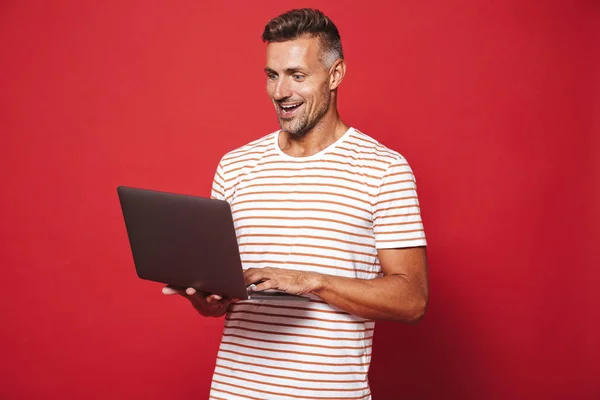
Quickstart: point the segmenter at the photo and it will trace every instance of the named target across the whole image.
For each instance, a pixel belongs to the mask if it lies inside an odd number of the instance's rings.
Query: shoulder
[[[353,127],[353,132],[347,139],[345,148],[350,151],[356,154],[360,154],[361,158],[365,160],[370,160],[375,163],[380,167],[386,168],[393,164],[406,163],[406,160],[402,154],[397,151],[386,146],[367,134]]]
[[[245,160],[259,158],[273,146],[276,135],[278,131],[275,131],[261,137],[240,147],[226,153],[221,159],[219,164],[223,168],[233,163]]]

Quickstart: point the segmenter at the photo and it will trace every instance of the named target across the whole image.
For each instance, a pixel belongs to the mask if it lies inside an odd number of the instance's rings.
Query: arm
[[[245,273],[247,285],[263,280],[254,290],[276,289],[295,294],[315,294],[326,302],[352,314],[367,319],[389,319],[412,323],[421,319],[426,309],[428,298],[426,247],[414,247],[414,248],[378,250],[378,255],[384,276],[370,280],[340,277],[309,272],[295,271],[276,268],[248,269]]]

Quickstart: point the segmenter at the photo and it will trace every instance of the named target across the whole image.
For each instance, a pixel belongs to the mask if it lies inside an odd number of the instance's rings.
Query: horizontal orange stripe
[[[255,346],[244,344],[237,342],[231,342],[223,340],[222,339],[221,344],[231,345],[232,346],[255,350],[258,350],[262,352],[270,352],[290,354],[295,354],[305,356],[317,357],[334,358],[360,359],[364,356],[370,356],[370,353],[350,355],[351,354],[333,354],[315,353],[299,351],[287,349],[274,349],[269,347],[265,347]]]
[[[330,155],[342,157],[345,159],[351,159],[355,161],[362,162],[368,161],[369,162],[378,162],[383,164],[384,163],[389,162],[387,161],[383,161],[379,159],[376,157],[368,157],[370,158],[364,157],[356,157],[350,154],[346,154],[335,151],[332,151],[328,154]]]
[[[345,320],[347,321],[312,317],[291,315],[277,314],[265,313],[256,311],[244,310],[240,310],[238,311],[231,311],[230,314],[242,313],[256,315],[281,318],[289,318],[302,320],[313,321],[319,321],[333,323],[339,323],[352,324],[357,325],[365,323],[361,321]]]
[[[414,183],[415,182],[414,177],[412,170],[405,170],[407,171],[388,172],[385,176],[386,179],[393,177],[404,175],[409,175],[412,177],[409,181]],[[402,165],[396,166],[394,167],[409,167],[407,163],[406,165]],[[386,182],[386,184],[390,184],[402,182],[403,181],[398,181],[400,182]]]
[[[390,224],[376,224],[374,228],[376,229],[382,226],[392,226],[399,225],[397,226],[416,224],[422,224],[422,222],[421,218],[419,218],[414,221],[409,221],[397,222]],[[381,232],[377,232],[378,235]]]
[[[290,397],[301,399],[311,400],[356,400],[363,399],[368,396],[352,397],[345,397],[341,399],[338,397],[334,398],[330,397],[315,397],[317,396],[305,397],[296,395],[288,394],[284,394],[285,396]],[[213,379],[213,382],[238,388],[246,390],[250,390],[247,387],[219,381]],[[282,395],[282,393],[256,389],[257,388],[252,388],[252,391],[280,396]],[[227,393],[239,396],[239,394],[232,392]]]
[[[262,152],[258,152],[250,154],[247,153],[235,158],[235,160],[225,163],[222,164],[224,170],[233,165],[236,164],[244,162],[254,162],[260,160]],[[242,168],[244,167],[240,167],[240,169]],[[254,157],[257,156],[258,154],[258,157]]]
[[[385,215],[377,217],[375,225],[377,226],[381,226],[382,225],[378,222],[384,219],[395,218],[404,218],[408,216],[415,216],[412,214],[395,214],[393,215]]]
[[[287,324],[256,320],[252,320],[243,318],[232,318],[228,313],[225,319],[228,321],[234,321],[247,322],[256,324],[261,325],[265,325],[283,327],[301,328],[304,329],[317,330],[333,332],[361,333],[365,333],[374,330],[374,328],[356,329],[327,328],[323,327],[315,326],[310,326],[295,324]]]
[[[307,225],[298,226],[275,227],[271,225],[246,225],[235,228],[236,232],[242,229],[260,229],[258,228],[274,229],[275,228],[280,230],[283,229],[297,229],[318,230],[334,232],[349,236],[360,237],[369,239],[373,239],[374,235],[361,234],[350,232],[345,231],[337,229],[329,228],[314,226],[305,226]]]
[[[383,147],[383,145],[374,139],[355,128],[354,129],[357,133],[356,135],[352,135],[350,139],[355,139],[360,141],[366,144],[368,144],[375,147]]]
[[[256,383],[267,386],[273,386],[285,388],[290,389],[302,390],[307,391],[326,391],[341,392],[356,391],[360,391],[367,390],[368,386],[361,388],[311,388],[289,385],[282,384],[271,381],[268,382],[245,378],[238,376],[233,376],[215,371],[214,374],[220,376],[248,382]],[[280,393],[280,395],[286,395],[281,393]]]
[[[261,151],[262,152],[270,147],[274,148],[273,144],[274,140],[273,136],[267,135],[267,136],[237,148],[229,152],[222,157],[221,161],[228,161],[236,157],[247,154],[251,152]]]
[[[346,143],[353,145],[360,148],[362,152],[363,151],[373,150],[377,154],[381,154],[388,155],[396,160],[399,159],[399,154],[396,152],[384,146],[379,143],[377,143],[366,141],[358,137],[353,137],[346,141]]]
[[[393,157],[394,159],[398,159],[398,154],[392,150],[388,148],[377,143],[361,142],[358,137],[352,137],[345,141],[344,145],[350,145],[350,148],[361,153],[369,152],[370,151],[377,155],[385,155],[389,157]]]
[[[251,158],[244,158],[235,160],[223,165],[228,168],[230,173],[246,168],[250,165],[256,165],[260,161],[279,156],[276,152],[268,150],[263,152],[259,153],[258,157],[254,157],[254,153]],[[233,164],[239,164],[242,163],[240,167],[232,168]],[[249,156],[246,153],[244,156],[245,157]]]
[[[363,261],[347,259],[340,257],[329,256],[317,254],[310,254],[298,252],[286,252],[264,251],[251,251],[241,250],[239,255],[275,255],[290,256],[309,257],[313,257],[322,259],[340,261],[355,264],[369,265],[373,265],[374,260],[372,261]],[[369,255],[375,259],[376,255]]]
[[[368,150],[372,150],[386,154],[388,154],[393,157],[395,162],[402,162],[407,163],[406,159],[397,152],[389,148],[375,140],[371,138],[367,135],[359,132],[362,136],[354,136],[350,139],[357,139],[357,143],[353,140],[348,140],[348,142],[356,145]]]
[[[265,153],[263,156],[255,158],[247,159],[232,162],[227,166],[230,167],[234,164],[244,163],[234,168],[230,168],[228,171],[229,175],[236,178],[241,174],[237,172],[239,172],[242,170],[247,169],[252,166],[257,166],[262,164],[258,162],[262,162],[266,159],[272,158],[278,156],[278,154],[274,152],[269,153]]]
[[[247,196],[258,195],[285,195],[287,196],[292,195],[315,196],[314,198],[323,198],[320,196],[329,196],[352,200],[362,204],[369,208],[371,207],[370,203],[363,200],[359,198],[335,192],[303,191],[296,191],[294,188],[290,191],[258,191],[238,193],[236,195],[236,203],[238,198]],[[279,201],[277,200],[267,200],[270,201]]]
[[[265,150],[269,148],[273,143],[266,143],[264,144],[258,144],[250,148],[238,151],[233,151],[228,154],[222,158],[222,162],[228,162],[232,160],[237,159],[244,156],[254,154],[263,154]]]
[[[231,151],[227,154],[236,154],[245,152],[254,148],[257,146],[264,146],[273,143],[275,135],[274,133],[270,133],[263,136]]]
[[[344,169],[325,167],[320,166],[316,167],[310,167],[302,166],[298,168],[279,167],[269,168],[262,168],[260,172],[281,172],[285,171],[290,172],[296,172],[315,171],[324,172],[329,171],[336,172],[340,172],[345,174],[349,174],[353,176],[357,175],[376,180],[380,180],[381,176],[372,175],[365,173],[361,172],[349,171],[348,169]],[[269,162],[272,164],[274,162]],[[230,179],[230,181],[234,179]]]
[[[327,250],[344,252],[345,254],[358,255],[370,257],[376,257],[376,253],[372,252],[373,253],[354,251],[350,251],[347,249],[336,247],[317,245],[312,244],[296,243],[289,243],[291,244],[283,243],[272,243],[250,242],[245,242],[239,247],[253,246],[266,247],[264,246],[275,247],[283,247],[287,246],[298,247],[303,247],[311,249],[320,249]],[[253,237],[255,235],[249,235]],[[369,263],[370,266],[373,263]],[[288,252],[284,254],[289,254]]]
[[[328,269],[345,271],[350,272],[358,272],[375,275],[379,275],[379,272],[372,271],[364,269],[356,268],[349,268],[327,265],[318,263],[310,262],[292,261],[294,262],[288,261],[266,260],[255,261],[251,260],[242,260],[243,263],[251,264],[252,263],[270,264],[283,265],[302,265],[318,267]]]
[[[310,307],[288,306],[269,304],[264,303],[259,306],[262,308],[271,308],[289,310],[294,310],[305,311],[325,313],[330,314],[350,316],[350,314],[344,311],[326,310]],[[355,322],[372,322],[374,321],[368,320],[359,320]],[[252,304],[240,304],[242,305],[246,305],[250,306]]]
[[[376,209],[375,214],[377,214],[385,211],[396,210],[413,207],[418,207],[418,205],[416,202],[411,204],[400,206],[396,206],[385,208]]]
[[[335,223],[363,230],[371,230],[371,226],[360,225],[338,220],[328,218],[312,217],[285,217],[262,215],[254,215],[252,216],[240,217],[232,219],[234,223],[238,223],[240,221],[248,220],[252,219],[288,221],[318,221]],[[273,228],[279,228],[278,226]]]
[[[394,223],[376,223],[375,226],[376,228],[380,228],[384,226],[392,226],[409,223],[416,223],[414,222],[406,222],[402,221],[404,222]],[[420,216],[420,213],[410,213],[402,216],[403,218],[407,217],[411,217]],[[421,222],[420,219],[419,217],[419,222]]]
[[[371,219],[358,216],[354,214],[347,213],[336,210],[325,209],[315,208],[253,208],[237,209],[231,213],[234,215],[241,212],[254,212],[263,211],[268,212],[277,211],[300,212],[330,213],[337,214],[352,218],[366,222],[371,224]]]
[[[380,200],[378,201],[373,203],[374,208],[380,204],[384,203],[399,202],[407,200],[418,200],[418,197],[416,196],[405,196],[407,197],[390,198],[392,199]]]
[[[319,165],[327,164],[340,165],[347,169],[349,166],[357,168],[384,172],[387,170],[379,167],[371,166],[367,166],[355,164],[352,163],[347,160],[335,160],[321,159],[319,161]],[[262,166],[274,164],[281,164],[290,165],[290,162],[280,160],[268,161],[264,162],[265,159],[277,156],[277,154],[273,153],[266,156],[261,159],[257,166]],[[304,160],[298,159],[293,162],[294,165],[301,165],[309,163],[314,163],[314,160]],[[245,167],[239,167],[228,171],[231,173],[237,171]]]
[[[238,397],[240,397],[253,400],[257,400],[256,397],[251,397],[237,393],[229,391],[223,389],[219,389],[214,387],[211,387],[211,391],[216,391],[224,393]],[[227,400],[231,400],[229,399],[224,399]]]
[[[306,172],[302,170],[303,174],[301,177],[291,176],[274,175],[260,176],[253,176],[251,179],[252,182],[259,180],[272,179],[289,179],[293,180],[301,178],[311,178],[330,179],[334,179],[352,183],[353,184],[357,183],[361,186],[366,186],[377,190],[378,186],[362,182],[358,182],[354,179],[350,179],[342,176],[328,175],[312,175],[306,174]],[[345,186],[340,186],[349,190],[356,190],[358,189],[349,188]],[[298,185],[298,182],[293,182],[292,185]],[[264,185],[276,185],[278,184],[272,183]],[[326,184],[329,186],[335,186],[337,185],[331,184]],[[280,183],[280,185],[284,183]]]
[[[354,373],[351,371],[325,371],[310,369],[311,370],[306,370],[294,368],[290,368],[281,366],[275,366],[267,364],[262,364],[254,363],[238,360],[233,359],[221,356],[217,356],[217,361],[221,360],[233,362],[239,364],[254,366],[270,369],[283,370],[287,371],[305,373],[316,374],[339,375],[347,375]],[[362,373],[360,374],[365,376],[366,378],[366,374]]]
[[[378,196],[382,196],[387,194],[391,194],[409,191],[415,191],[415,188],[407,188],[403,189],[396,189],[388,191],[384,191],[379,193]],[[391,201],[396,200],[398,199],[390,199],[385,201]]]
[[[293,204],[302,203],[309,203],[328,204],[345,207],[351,208],[361,212],[367,213],[367,214],[371,213],[371,210],[351,205],[347,203],[339,202],[328,200],[324,200],[320,199],[316,200],[303,199],[277,200],[258,199],[252,200],[246,200],[238,201],[237,198],[233,205],[237,209],[238,206],[242,204],[253,203],[274,203],[278,204],[285,203],[295,203]],[[244,208],[240,210],[245,210]]]
[[[221,364],[220,365],[217,361],[216,365],[221,368],[228,369],[233,371],[275,378],[305,382],[320,383],[335,383],[339,384],[344,383],[362,383],[366,382],[366,378],[361,380],[340,379],[338,380],[327,379],[306,378],[302,378],[291,376],[271,374],[260,372],[253,370],[248,370],[240,368],[236,368]],[[310,370],[306,372],[310,374]]]
[[[248,337],[243,335],[233,334],[223,334],[223,337],[234,337],[254,341],[268,343],[297,346],[312,347],[329,349],[344,350],[368,350],[372,348],[372,345],[366,346],[331,346],[319,344],[294,342],[280,341],[268,339],[252,337]]]
[[[370,362],[356,363],[349,363],[337,362],[333,363],[317,362],[294,359],[287,359],[283,358],[273,357],[262,355],[257,355],[249,354],[221,348],[218,352],[222,352],[234,354],[248,358],[258,359],[262,359],[280,362],[288,362],[296,364],[307,365],[305,364],[313,365],[317,365],[339,367],[359,367],[366,366],[370,364]]]
[[[356,338],[334,337],[323,336],[315,335],[311,335],[307,333],[299,333],[292,331],[286,331],[274,332],[271,330],[264,330],[260,329],[250,328],[244,325],[230,325],[226,318],[224,326],[228,329],[233,329],[257,333],[265,333],[270,335],[285,336],[297,336],[303,338],[338,341],[342,340],[348,342],[362,342],[371,340],[374,336],[363,336]],[[372,328],[368,328],[366,332],[370,331],[372,332],[376,329]]]
[[[347,191],[355,192],[361,195],[367,194],[369,193],[363,190],[341,185],[336,184],[324,183],[312,183],[296,182],[291,183],[279,183],[257,184],[251,183],[246,186],[242,188],[238,188],[238,190],[242,189],[245,190],[251,188],[258,188],[287,186],[288,187],[293,186],[294,189],[300,187],[317,187],[336,188],[341,189]],[[333,194],[339,194],[334,192]]]
[[[375,246],[369,244],[357,242],[343,240],[335,238],[331,238],[322,236],[306,235],[293,235],[271,234],[243,234],[236,237],[239,239],[245,237],[250,237],[254,238],[259,237],[285,238],[296,239],[311,239],[329,241],[340,243],[348,244],[356,246],[365,247],[375,249]],[[358,254],[362,254],[359,251]],[[245,245],[246,243],[242,243]]]
[[[387,180],[383,185],[382,187],[385,187],[393,185],[402,184],[415,184],[415,181],[412,179],[407,179],[403,180],[387,182]]]
[[[341,145],[336,147],[338,148],[336,149],[348,151],[358,155],[363,155],[365,154],[372,155],[378,158],[389,158],[393,160],[397,158],[392,155],[386,154],[381,152],[360,150],[355,149],[347,147]]]
[[[362,342],[367,341],[372,339],[372,336],[368,336],[359,338],[351,338],[335,337],[335,338],[323,336],[314,335],[298,333],[294,332],[285,332],[283,331],[274,333],[273,331],[256,329],[251,328],[244,326],[231,326],[226,323],[225,328],[233,330],[233,329],[252,332],[259,333],[263,333],[272,335],[283,336],[290,336],[308,338],[318,339],[322,340],[341,341],[351,341]]]

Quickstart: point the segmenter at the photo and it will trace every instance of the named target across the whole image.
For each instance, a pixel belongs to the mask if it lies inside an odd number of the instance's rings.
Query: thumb
[[[214,294],[212,294],[206,297],[206,301],[211,304],[212,304],[216,303],[222,299],[222,297],[218,295]]]

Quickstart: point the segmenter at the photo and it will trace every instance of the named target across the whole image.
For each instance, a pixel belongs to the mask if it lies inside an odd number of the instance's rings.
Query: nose
[[[289,85],[288,79],[285,78],[287,77],[285,77],[278,79],[275,83],[274,91],[273,94],[273,98],[278,101],[290,97],[292,94]]]

